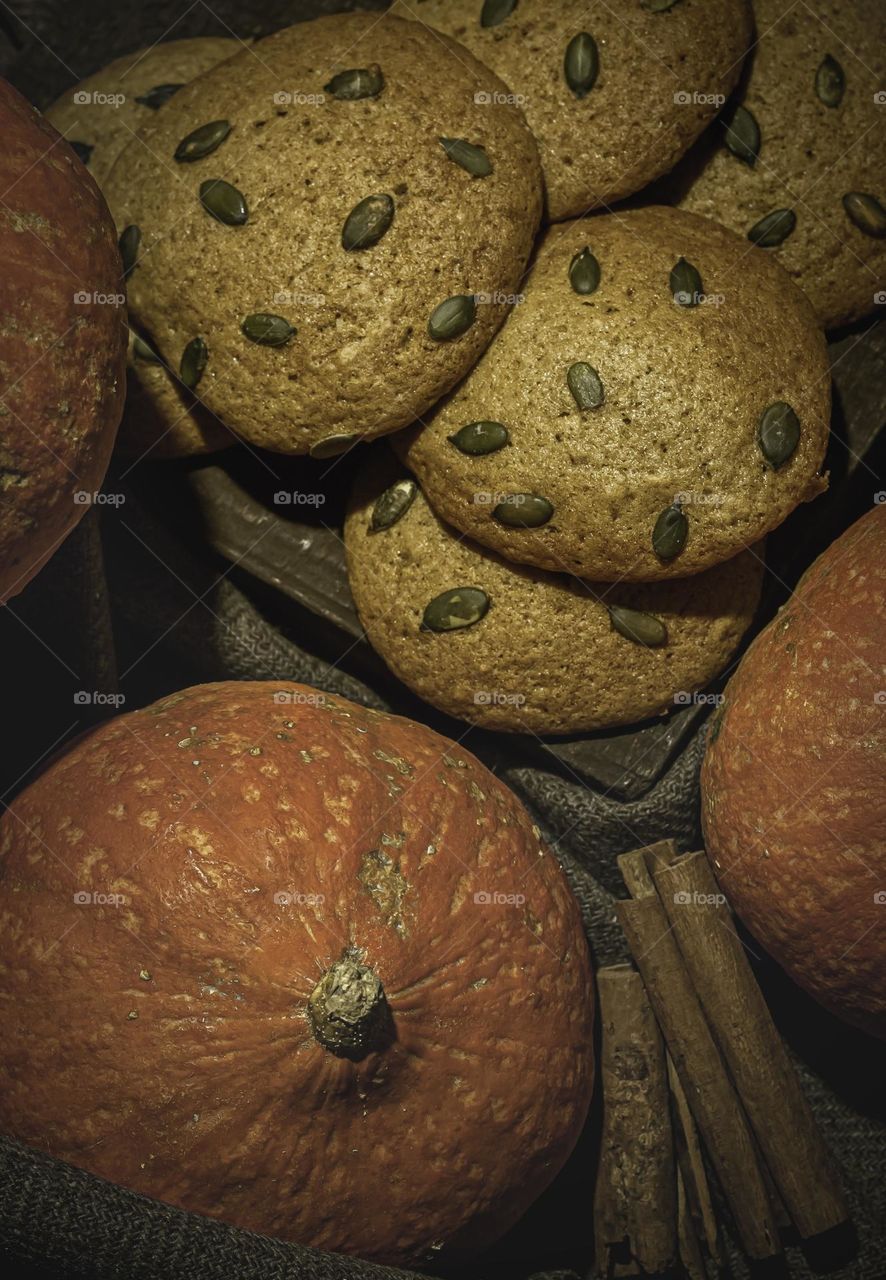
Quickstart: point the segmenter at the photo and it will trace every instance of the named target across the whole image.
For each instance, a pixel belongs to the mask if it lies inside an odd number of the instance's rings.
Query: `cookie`
[[[777,258],[812,301],[821,324],[829,328],[860,319],[886,298],[886,10],[880,0],[814,0],[790,7],[777,0],[753,0],[759,37],[747,80],[726,113],[670,177],[664,193],[681,207],[721,222],[752,242],[767,232],[765,252]]]
[[[243,49],[242,41],[215,37],[203,37],[159,43],[117,59],[68,90],[47,109],[46,116],[76,150],[101,188],[118,155],[145,123],[188,81]]]
[[[504,319],[528,258],[541,210],[541,180],[536,145],[517,107],[478,114],[474,94],[505,91],[497,77],[446,38],[396,18],[354,14],[324,18],[276,33],[178,92],[118,160],[107,183],[112,210],[140,246],[128,286],[132,313],[166,361],[181,372],[209,409],[246,440],[282,452],[333,456],[363,438],[391,431],[416,419],[469,370]]]
[[[781,523],[794,507],[826,487],[819,473],[828,437],[830,381],[826,346],[807,299],[775,261],[723,227],[680,210],[649,207],[553,227],[543,237],[522,301],[472,374],[419,426],[396,438],[395,445],[439,514],[455,527],[510,559],[605,581],[644,581],[692,575],[732,557]]]
[[[539,0],[406,0],[391,11],[416,19],[460,41],[509,85],[509,99],[522,107],[539,144],[546,188],[546,214],[551,221],[572,218],[627,197],[670,169],[718,112],[737,82],[752,31],[749,0],[625,0],[618,4],[563,0],[555,5]],[[500,106],[496,98],[479,101],[478,115],[494,113]]]
[[[131,333],[127,364],[127,395],[115,449],[118,454],[131,458],[156,460],[204,454],[231,447],[237,438],[222,425],[158,358],[149,345]]]
[[[513,564],[453,531],[435,515],[414,480],[396,466],[386,445],[379,445],[371,465],[355,489],[345,527],[349,579],[361,620],[371,643],[401,680],[438,709],[486,728],[546,735],[585,731],[631,723],[686,703],[729,663],[757,608],[763,575],[762,544],[729,562],[689,579],[634,585],[589,582]]]

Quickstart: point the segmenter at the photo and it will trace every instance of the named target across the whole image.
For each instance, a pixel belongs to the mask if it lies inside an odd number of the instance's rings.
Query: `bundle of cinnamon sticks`
[[[672,841],[663,841],[617,859],[631,899],[615,904],[635,964],[612,965],[597,972],[602,1038],[603,1129],[594,1207],[597,1274],[606,1277],[667,1274],[679,1266],[691,1280],[706,1280],[706,1257],[717,1268],[723,1252],[707,1173],[712,1169],[745,1252],[756,1261],[779,1254],[783,1229],[792,1228],[805,1240],[845,1224],[849,1214],[832,1162],[749,963],[732,916],[703,852],[679,855]]]

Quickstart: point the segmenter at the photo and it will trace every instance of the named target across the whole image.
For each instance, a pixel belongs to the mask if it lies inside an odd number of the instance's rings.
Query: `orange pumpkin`
[[[193,688],[105,724],[80,740],[17,799],[0,824],[3,869],[0,954],[5,974],[0,1125],[7,1133],[140,1192],[261,1232],[402,1266],[474,1252],[504,1232],[559,1171],[583,1127],[592,1085],[592,989],[586,942],[566,878],[517,799],[469,753],[423,726],[299,686],[233,682]]]

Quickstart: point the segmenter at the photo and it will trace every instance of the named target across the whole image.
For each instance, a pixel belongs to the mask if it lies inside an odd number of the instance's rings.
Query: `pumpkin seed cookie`
[[[349,576],[358,611],[371,643],[403,682],[440,710],[491,729],[552,734],[586,731],[634,722],[684,703],[727,665],[752,619],[759,599],[763,572],[762,545],[694,578],[652,584],[618,585],[587,582],[513,564],[458,534],[436,517],[414,481],[398,468],[383,445],[383,454],[357,484],[345,528]]]
[[[102,187],[118,155],[145,123],[185,84],[241,49],[244,45],[238,40],[213,37],[202,37],[160,43],[117,59],[65,92],[44,114],[69,142],[89,169],[98,185]]]
[[[666,191],[682,207],[724,223],[777,258],[812,301],[821,323],[829,328],[861,318],[886,298],[886,11],[881,0],[811,0],[791,7],[780,0],[754,0],[759,38],[746,84],[726,114],[670,178]]]
[[[115,164],[108,183],[111,209],[139,246],[128,288],[132,313],[165,359],[229,427],[253,443],[283,452],[333,456],[363,438],[393,430],[414,420],[470,369],[503,320],[528,258],[541,210],[541,180],[536,145],[517,107],[477,114],[474,94],[505,91],[497,77],[446,38],[400,19],[356,14],[324,18],[276,33],[181,90]]]
[[[622,199],[670,169],[718,112],[737,82],[752,30],[749,0],[620,0],[619,4],[564,0],[552,6],[548,0],[406,0],[391,11],[416,19],[458,40],[506,81],[538,140],[545,180],[547,216],[555,222]],[[478,115],[495,113],[499,105],[496,98],[478,102]]]
[[[799,503],[817,495],[826,485],[819,473],[829,432],[830,378],[825,341],[806,298],[777,263],[725,228],[677,209],[648,207],[551,228],[543,239],[521,303],[476,368],[421,426],[398,437],[395,447],[418,477],[437,513],[463,532],[513,560],[606,581],[687,577],[735,555],[777,526]]]

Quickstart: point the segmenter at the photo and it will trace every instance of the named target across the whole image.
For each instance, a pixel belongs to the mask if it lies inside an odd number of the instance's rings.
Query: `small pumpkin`
[[[44,1150],[147,1195],[271,1235],[399,1265],[474,1253],[505,1231],[562,1167],[584,1122],[592,1084],[592,989],[586,939],[564,875],[518,800],[470,754],[426,727],[296,685],[234,682],[192,688],[107,723],[80,740],[17,798],[0,823],[0,957],[5,973],[4,1035],[0,1038],[0,1128]]]

